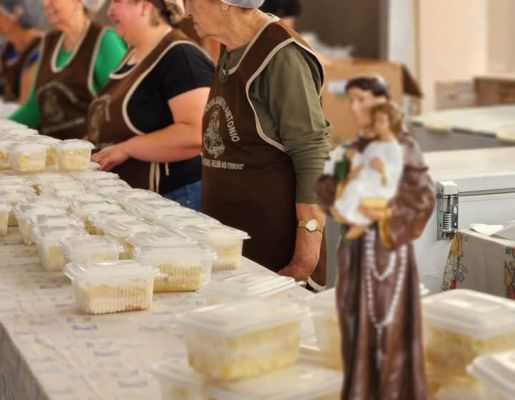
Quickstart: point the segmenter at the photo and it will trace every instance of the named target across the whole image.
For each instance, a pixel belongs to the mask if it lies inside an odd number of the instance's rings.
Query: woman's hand
[[[99,163],[102,171],[109,171],[126,161],[129,157],[129,155],[125,149],[124,142],[118,144],[112,145],[105,148],[100,151],[92,156],[92,161]]]

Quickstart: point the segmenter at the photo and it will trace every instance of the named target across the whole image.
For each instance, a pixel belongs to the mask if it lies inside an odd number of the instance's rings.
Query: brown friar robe
[[[391,217],[384,223],[375,224],[359,239],[352,241],[342,239],[338,253],[339,274],[337,285],[337,303],[343,340],[342,351],[345,370],[345,381],[341,399],[349,400],[427,400],[422,335],[418,272],[412,242],[421,235],[434,207],[435,200],[433,186],[421,153],[414,139],[408,133],[400,133],[397,138],[404,148],[404,167],[397,195],[390,201]],[[323,207],[327,210],[334,201],[336,178],[329,176],[324,176],[319,179],[317,191]],[[363,139],[359,139],[352,145],[362,151],[369,143]]]

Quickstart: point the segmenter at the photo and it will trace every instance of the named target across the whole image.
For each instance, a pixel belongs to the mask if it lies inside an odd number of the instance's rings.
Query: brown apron
[[[249,92],[251,85],[279,50],[290,43],[294,43],[318,61],[315,55],[298,35],[275,21],[265,27],[250,44],[239,65],[221,78],[220,71],[216,73],[203,121],[203,161],[202,206],[204,212],[225,224],[248,232],[252,238],[244,243],[243,255],[276,272],[291,262],[295,248],[297,225],[295,192],[296,182],[292,160],[286,153],[282,145],[271,140],[262,130],[250,99]]]
[[[85,134],[85,125],[88,106],[95,96],[93,85],[93,79],[96,56],[103,33],[104,27],[92,21],[87,32],[68,62],[62,69],[57,69],[56,58],[63,41],[63,33],[54,30],[44,37],[36,92],[37,100],[41,116],[40,123],[40,133],[61,139],[82,138]]]
[[[89,108],[87,133],[89,139],[101,148],[113,144],[125,141],[135,136],[145,134],[132,124],[127,108],[131,97],[135,92],[138,86],[171,48],[177,45],[187,43],[194,45],[180,30],[174,29],[166,35],[148,55],[136,66],[126,73],[114,72],[98,96],[91,104]],[[159,188],[159,179],[160,169],[158,163],[152,163],[131,158],[112,170],[133,187],[153,190],[157,192]],[[130,51],[120,64],[125,65],[130,55]]]
[[[4,90],[3,97],[5,101],[12,102],[18,101],[20,94],[20,86],[22,74],[28,59],[41,42],[41,38],[37,37],[28,45],[26,49],[13,60],[7,60],[5,51],[0,60],[1,65],[0,68],[5,79]]]

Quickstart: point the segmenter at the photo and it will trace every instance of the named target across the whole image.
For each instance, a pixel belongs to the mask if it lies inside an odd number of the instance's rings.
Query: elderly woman
[[[158,191],[167,197],[193,209],[200,209],[200,199],[202,116],[207,100],[214,67],[204,52],[178,29],[171,28],[184,17],[184,8],[182,0],[112,0],[108,13],[118,32],[129,44],[131,49],[118,70],[113,73],[98,98],[90,107],[88,137],[103,149],[92,158],[101,165],[103,170],[113,170],[132,186]]]
[[[8,41],[5,50],[0,56],[0,73],[4,79],[3,97],[4,101],[22,103],[28,97],[36,71],[39,54],[39,46],[41,39],[41,34],[36,28],[41,16],[42,12],[39,2],[27,0],[2,0],[0,4],[0,32]]]
[[[38,70],[34,86],[27,100],[10,118],[11,119],[37,129],[43,134],[61,139],[80,138],[84,136],[87,110],[90,103],[107,80],[110,74],[118,65],[126,50],[125,43],[111,30],[103,27],[90,19],[89,13],[97,10],[102,2],[95,0],[43,0],[44,9],[50,23],[56,29],[46,34],[43,41]]]
[[[372,221],[365,235],[355,240],[342,239],[338,253],[338,265],[337,300],[343,340],[342,350],[345,369],[345,381],[342,399],[355,400],[382,399],[423,400],[427,399],[424,360],[422,344],[420,302],[418,273],[412,242],[421,235],[432,213],[435,201],[432,183],[422,155],[416,143],[409,133],[403,131],[397,134],[397,139],[403,150],[403,168],[396,195],[383,208],[371,208],[362,204],[360,211]],[[373,142],[375,136],[371,111],[377,104],[386,102],[389,98],[389,91],[383,80],[375,77],[359,77],[348,82],[346,90],[352,114],[362,132],[357,140],[346,146],[356,152],[361,152]],[[329,163],[328,174],[321,177],[316,188],[323,208],[329,213],[333,204],[337,185],[344,178],[342,163],[348,163],[341,149],[335,149]]]
[[[323,82],[323,71],[317,57],[298,35],[283,25],[277,18],[261,12],[258,8],[263,4],[263,0],[190,0],[186,3],[199,37],[213,38],[222,44],[221,55],[204,117],[202,207],[204,212],[230,225],[248,232],[252,238],[244,243],[244,255],[274,271],[305,281],[311,276],[321,256],[322,234],[325,220],[315,203],[314,184],[322,169],[328,150],[327,138],[329,126],[323,115],[320,102],[320,94]],[[323,279],[317,283],[324,284]]]

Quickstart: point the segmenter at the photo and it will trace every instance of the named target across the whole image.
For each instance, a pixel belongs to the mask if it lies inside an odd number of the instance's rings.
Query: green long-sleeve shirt
[[[116,68],[125,54],[127,49],[125,42],[111,29],[107,29],[102,36],[94,67],[93,82],[93,88],[96,94],[99,92],[108,80],[110,75]],[[40,121],[40,112],[36,96],[36,78],[30,93],[26,101],[8,118],[14,121],[24,124],[32,128],[38,128]],[[61,47],[58,52],[56,63],[58,68],[63,68],[70,59],[73,53],[72,51],[68,51]]]
[[[330,129],[330,125],[324,117],[318,94],[322,85],[322,79],[315,61],[296,45],[292,43],[279,50],[264,70],[256,79],[250,89],[250,97],[257,114],[264,133],[273,140],[283,145],[287,154],[292,158],[296,177],[296,203],[307,203],[312,204],[316,202],[314,188],[316,181],[323,171],[324,164],[328,156],[329,148],[328,136]],[[246,46],[232,51],[222,53],[220,61],[228,69],[235,67],[245,51]]]

